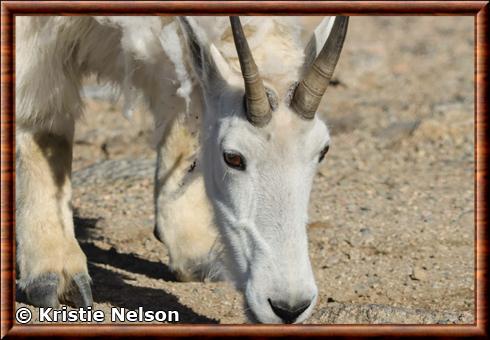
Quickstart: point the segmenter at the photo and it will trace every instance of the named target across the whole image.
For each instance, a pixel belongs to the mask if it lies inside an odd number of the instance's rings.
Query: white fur
[[[58,169],[65,174],[70,172],[71,151],[74,123],[84,109],[79,90],[84,76],[94,74],[102,81],[108,81],[121,91],[125,100],[125,112],[129,115],[138,98],[142,98],[153,115],[158,159],[155,180],[156,233],[169,248],[172,269],[184,280],[214,276],[229,277],[244,293],[253,318],[261,322],[282,322],[271,310],[268,299],[293,304],[312,299],[311,305],[295,322],[302,322],[310,315],[318,295],[308,255],[306,230],[309,195],[320,151],[329,141],[328,128],[319,118],[306,122],[289,110],[286,99],[292,84],[299,78],[304,62],[304,26],[301,20],[291,17],[241,17],[256,62],[267,85],[277,93],[280,103],[270,123],[264,128],[255,128],[244,118],[242,77],[227,17],[198,17],[189,19],[201,45],[209,53],[211,62],[199,71],[187,45],[188,38],[178,21],[171,17],[16,17],[16,94],[18,171],[17,202],[17,239],[21,287],[25,287],[41,273],[48,271],[59,273],[67,280],[78,272],[86,270],[83,253],[76,246],[64,247],[58,228],[66,230],[67,243],[76,245],[70,211],[64,208],[70,198],[71,186],[68,176],[60,183],[48,180],[36,182],[36,178],[50,178]],[[239,151],[247,161],[247,170],[242,172],[230,168],[224,163],[222,154],[226,150]],[[317,45],[324,43],[333,21],[325,19],[314,32]],[[73,266],[61,257],[71,252],[83,260]],[[48,152],[54,152],[70,162],[55,162]],[[57,146],[59,138],[70,146],[69,152]],[[42,229],[49,240],[34,242]],[[221,81],[208,77],[214,66]],[[51,267],[43,265],[52,257],[56,257]]]

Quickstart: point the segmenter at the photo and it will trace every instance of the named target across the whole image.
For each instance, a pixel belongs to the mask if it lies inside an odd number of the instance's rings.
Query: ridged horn
[[[246,111],[247,119],[255,126],[261,127],[267,124],[271,119],[272,115],[272,111],[266,91],[265,87],[259,73],[258,68],[254,60],[245,36],[239,17],[231,16],[230,20],[234,41],[238,56],[245,87]]]
[[[328,38],[319,54],[307,72],[303,80],[298,85],[291,101],[291,108],[299,115],[303,118],[308,120],[313,119],[318,108],[323,95],[328,86],[341,52],[347,31],[348,23],[348,17],[344,16],[337,16]]]

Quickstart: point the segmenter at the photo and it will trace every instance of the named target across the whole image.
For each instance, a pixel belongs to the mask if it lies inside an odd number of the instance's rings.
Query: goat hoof
[[[59,307],[59,303],[58,296],[57,292],[59,283],[59,278],[57,274],[53,273],[47,273],[38,277],[28,284],[25,290],[28,301],[33,305],[37,307],[43,307],[45,308],[50,307],[55,308]]]
[[[92,306],[93,302],[92,293],[90,285],[90,280],[89,276],[85,273],[79,273],[74,276],[67,289],[64,295],[64,299],[66,300],[66,303],[74,306],[78,308],[82,307],[85,308]]]

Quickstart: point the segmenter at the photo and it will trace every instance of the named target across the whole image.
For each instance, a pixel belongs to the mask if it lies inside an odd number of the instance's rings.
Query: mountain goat
[[[33,305],[54,307],[64,302],[84,307],[92,304],[90,280],[85,256],[75,238],[71,204],[71,169],[74,128],[83,108],[80,92],[82,77],[92,74],[115,85],[124,94],[126,114],[131,111],[131,105],[140,93],[154,117],[158,153],[155,180],[156,237],[167,245],[170,256],[170,266],[181,280],[201,279],[212,275],[229,279],[243,292],[252,321],[267,323],[300,323],[310,315],[317,299],[317,290],[308,254],[306,227],[309,196],[316,167],[328,151],[330,140],[328,128],[315,114],[332,75],[343,45],[348,23],[348,17],[323,18],[308,44],[301,44],[306,24],[299,18],[243,17],[243,27],[238,17],[225,18],[195,17],[18,17],[16,24],[16,232],[19,285]]]

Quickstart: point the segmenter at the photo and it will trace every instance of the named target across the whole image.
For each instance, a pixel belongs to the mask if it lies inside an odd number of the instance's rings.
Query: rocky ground
[[[328,91],[323,113],[332,129],[332,147],[315,179],[310,206],[309,247],[320,296],[317,306],[308,323],[474,323],[474,158],[473,17],[353,17],[343,53],[337,68],[335,83]],[[181,321],[196,323],[246,323],[243,311],[242,297],[225,282],[177,282],[166,266],[168,256],[165,248],[152,234],[154,222],[152,195],[154,152],[149,145],[151,133],[149,120],[138,116],[132,122],[122,118],[119,104],[111,104],[101,91],[88,91],[86,116],[76,131],[74,158],[74,204],[78,239],[87,255],[94,286],[94,308],[107,310],[112,306],[134,309],[141,306],[146,310],[179,310]]]

